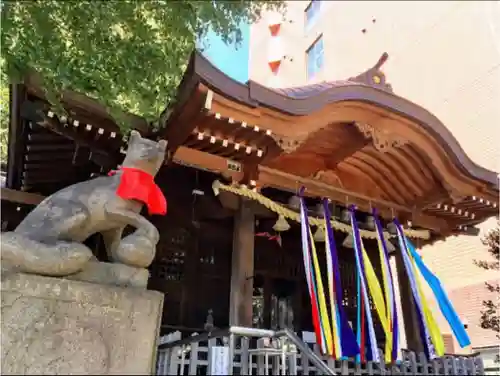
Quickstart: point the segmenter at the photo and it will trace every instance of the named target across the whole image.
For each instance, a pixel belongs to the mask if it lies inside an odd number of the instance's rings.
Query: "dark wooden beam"
[[[440,233],[447,233],[450,228],[446,220],[431,216],[423,213],[417,209],[398,204],[381,199],[369,197],[361,194],[340,188],[308,178],[305,178],[262,166],[259,166],[259,181],[262,187],[270,187],[295,193],[300,185],[306,186],[305,196],[314,197],[326,197],[338,202],[345,202],[347,198],[350,203],[355,204],[360,211],[371,212],[371,207],[376,206],[380,214],[384,218],[389,219],[394,216],[400,217],[405,213],[410,213],[414,226],[430,229]]]
[[[71,143],[57,145],[44,143],[45,144],[33,144],[26,146],[27,152],[35,153],[40,152],[49,152],[58,153],[61,151],[74,151],[75,149],[75,145]]]
[[[433,190],[429,191],[423,196],[412,202],[412,206],[419,208],[423,210],[427,209],[438,203],[442,202],[450,198],[449,193],[443,189],[439,191]]]
[[[71,161],[74,153],[74,151],[61,151],[60,153],[52,154],[42,153],[44,154],[32,154],[28,153],[24,156],[25,164],[41,164],[48,161],[54,164],[62,160],[67,160]]]
[[[24,180],[29,180],[33,181],[35,180],[42,179],[42,180],[47,178],[52,179],[61,179],[62,182],[65,177],[78,177],[81,173],[82,169],[86,173],[85,169],[81,166],[77,166],[70,164],[65,164],[63,165],[54,166],[41,169],[33,169],[24,171],[23,176]]]
[[[24,192],[8,188],[1,188],[1,199],[4,200],[21,204],[37,205],[45,198],[44,196],[32,193]]]
[[[203,110],[206,102],[206,93],[200,91],[200,89],[197,85],[192,88],[192,94],[190,100],[183,104],[182,108],[170,115],[172,116],[167,120],[165,129],[164,129],[159,132],[159,136],[164,139],[168,140],[168,148],[170,152],[175,153],[180,146],[188,139],[195,127],[198,121],[204,114]]]
[[[359,210],[369,212],[372,206],[377,206],[381,216],[387,219],[396,216],[400,217],[404,213],[410,214],[414,226],[430,229],[443,234],[448,233],[450,228],[446,220],[423,213],[417,209],[378,199],[369,197],[308,178],[301,177],[263,166],[259,166],[259,178],[257,182],[257,187],[270,187],[294,193],[301,184],[306,187],[306,195],[313,197],[327,197],[338,202],[345,202],[347,197],[350,203],[356,204]],[[180,147],[175,154],[173,160],[179,164],[219,173],[234,181],[241,181],[244,172],[236,172],[228,170],[228,160],[222,157],[184,147]]]
[[[90,174],[84,177],[77,173],[71,173],[73,174],[53,175],[45,175],[33,176],[32,174],[28,175],[29,174],[25,175],[23,180],[25,186],[36,186],[40,184],[49,184],[55,183],[59,184],[68,183],[64,185],[70,185],[75,183],[79,181],[87,180],[90,178]]]
[[[463,228],[459,228],[457,232],[457,233],[461,235],[474,236],[478,236],[480,232],[480,229],[474,226],[464,226]]]
[[[49,118],[44,113],[44,104],[39,102],[26,101],[22,103],[22,111],[23,117],[44,128],[67,139],[72,140],[76,144],[87,147],[93,151],[104,152],[110,156],[110,158],[116,157],[119,153],[120,147],[124,144],[120,136],[117,135],[114,139],[97,139],[95,126],[91,131],[78,131],[86,126],[83,122],[78,128],[70,125],[66,126],[60,123],[57,118]],[[40,144],[40,146],[29,146],[35,148],[43,149],[48,147]],[[60,149],[70,148],[68,145]]]
[[[227,177],[235,181],[240,181],[243,176],[243,172],[232,171],[228,169],[228,159],[218,156],[210,154],[198,150],[187,148],[182,146],[178,148],[173,157],[173,162],[177,163],[184,166],[197,168],[199,169],[227,175]]]
[[[240,196],[233,194],[233,193],[221,190],[217,197],[220,201],[221,205],[226,209],[233,211],[237,211],[239,206],[239,200]],[[246,205],[251,208],[255,215],[260,218],[276,218],[277,215],[259,203],[255,201],[249,201]]]
[[[119,128],[111,117],[107,108],[98,101],[83,94],[69,91],[63,91],[61,94],[63,103],[65,104],[65,108],[70,112],[81,113],[83,117],[86,114],[92,114],[92,118],[98,119],[102,122],[113,124],[118,130]],[[42,100],[47,101],[44,91],[42,88],[42,80],[34,72],[25,78],[27,89],[30,94],[39,98]],[[139,131],[143,134],[147,134],[149,130],[147,121],[142,117],[129,113],[122,112],[122,114],[131,127],[131,128]]]
[[[43,129],[43,133],[41,132],[33,133],[33,132],[28,134],[28,144],[36,144],[43,143],[54,144],[52,145],[63,143],[67,143],[67,139],[62,137],[59,135],[53,132],[46,132],[45,128],[41,128],[41,130]]]

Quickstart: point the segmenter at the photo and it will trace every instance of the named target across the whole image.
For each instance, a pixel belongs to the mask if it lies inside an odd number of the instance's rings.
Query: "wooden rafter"
[[[94,99],[79,93],[68,91],[64,91],[61,95],[63,104],[69,112],[86,121],[90,124],[105,123],[111,131],[117,131],[119,128],[111,117],[107,108],[98,101]],[[42,80],[35,74],[31,74],[25,78],[25,86],[28,93],[44,101],[48,104],[45,94],[41,84]],[[129,113],[122,114],[131,127],[143,133],[149,132],[148,125],[145,119],[139,116]]]

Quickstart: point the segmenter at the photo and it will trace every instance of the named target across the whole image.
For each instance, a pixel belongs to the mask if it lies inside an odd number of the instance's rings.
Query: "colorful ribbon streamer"
[[[380,362],[380,356],[377,347],[377,342],[374,329],[373,320],[371,312],[368,291],[368,283],[366,279],[365,263],[364,250],[362,244],[358,226],[355,217],[355,209],[353,205],[349,207],[351,223],[353,233],[356,264],[358,274],[360,282],[361,302],[361,310],[357,312],[361,314],[361,321],[359,318],[357,322],[362,324],[358,328],[358,333],[360,349],[360,360],[364,361],[365,350],[366,352],[366,360],[372,360],[376,362]],[[368,335],[364,336],[364,318],[366,318],[366,323],[368,331]],[[369,345],[365,347],[365,338]]]
[[[392,332],[390,328],[390,317],[386,308],[386,304],[384,300],[384,294],[381,287],[372,264],[362,243],[361,246],[365,273],[365,277],[375,310],[380,320],[381,325],[385,335],[386,343],[392,351]],[[390,362],[391,356],[391,352],[389,349],[385,358]]]
[[[399,243],[404,266],[410,281],[410,285],[416,308],[419,324],[419,329],[426,354],[430,360],[444,355],[444,340],[430,309],[422,288],[416,269],[414,261],[408,248],[407,241],[402,228],[398,220],[394,219],[397,230]]]
[[[427,282],[433,293],[443,315],[449,324],[459,344],[462,348],[470,345],[471,343],[470,339],[460,319],[448,297],[439,280],[427,267],[423,262],[422,258],[418,254],[414,246],[409,239],[406,239],[406,245],[416,265],[425,281]]]
[[[330,301],[332,320],[336,315],[336,333],[331,333],[338,340],[340,347],[336,347],[333,355],[336,359],[343,357],[351,357],[359,354],[359,349],[352,329],[348,322],[342,303],[342,288],[341,284],[339,263],[337,250],[332,227],[330,226],[331,220],[331,215],[327,199],[323,199],[323,203],[326,239],[325,246],[328,271],[328,278],[330,290]]]
[[[342,304],[342,293],[338,260],[333,231],[330,225],[331,219],[327,200],[324,201],[325,215],[324,222],[326,237],[325,241],[326,245],[326,266],[328,285],[326,289],[324,287],[319,260],[316,248],[308,221],[307,212],[301,189],[299,195],[301,204],[300,209],[303,256],[304,265],[312,309],[313,323],[318,344],[322,352],[336,358],[353,356],[360,353],[352,329],[349,325]]]
[[[364,277],[376,311],[380,320],[385,336],[385,362],[390,363],[397,358],[397,326],[393,327],[395,308],[394,293],[388,258],[388,254],[385,245],[385,241],[380,231],[378,239],[379,241],[379,251],[381,262],[384,285],[384,292],[381,287],[373,266],[360,237],[361,252],[364,269]],[[363,320],[363,314],[366,307],[361,303],[361,323]],[[360,329],[361,337],[363,337],[363,331]],[[368,338],[372,344],[373,338]],[[361,324],[361,328],[364,329],[363,324]],[[396,341],[393,340],[396,334]],[[395,351],[395,357],[392,356]],[[396,351],[393,350],[396,346]]]
[[[380,257],[380,261],[382,269],[382,275],[385,294],[387,326],[391,335],[386,338],[385,351],[385,359],[386,363],[391,363],[397,360],[398,350],[398,330],[399,328],[396,302],[395,298],[394,281],[391,270],[389,260],[389,252],[388,252],[381,224],[378,217],[378,213],[376,209],[373,209],[372,214],[374,218]]]
[[[357,274],[357,332],[355,336],[348,322],[342,303],[342,292],[338,256],[333,231],[331,227],[331,215],[328,205],[328,200],[323,200],[324,218],[326,267],[328,286],[324,287],[318,255],[309,224],[306,207],[303,196],[303,188],[299,191],[301,231],[304,267],[312,309],[313,324],[318,344],[322,352],[336,359],[355,356],[358,361],[372,360],[380,363],[380,355],[378,351],[370,302],[371,298],[385,334],[385,363],[392,363],[397,360],[398,350],[398,320],[393,277],[389,262],[389,256],[383,231],[375,209],[373,212],[382,274],[382,287],[378,279],[370,259],[363,245],[355,215],[355,207],[349,207],[354,246]],[[471,341],[437,278],[424,264],[414,247],[406,237],[399,222],[395,219],[396,228],[404,267],[408,276],[417,314],[419,329],[427,356],[431,359],[444,355],[444,340],[424,294],[421,279],[421,275],[431,288],[445,317],[462,347],[469,345]]]
[[[318,298],[314,281],[313,270],[311,266],[310,254],[311,245],[312,241],[310,235],[310,231],[305,203],[303,197],[304,187],[299,192],[300,203],[301,235],[304,267],[309,294],[311,302],[313,325],[316,336],[317,343],[323,351],[324,350],[325,338],[320,323]]]
[[[364,355],[365,354],[364,347],[364,333],[362,333],[364,328],[364,311],[362,306],[363,304],[363,300],[361,297],[362,294],[361,289],[361,277],[359,272],[357,272],[356,279],[357,315],[356,339],[360,349],[360,353],[356,357],[356,362],[361,363],[366,361]]]
[[[311,231],[309,227],[309,241],[312,253],[312,258],[314,270],[314,281],[317,288],[316,292],[318,303],[319,309],[320,325],[324,337],[323,346],[323,350],[322,348],[324,354],[333,355],[333,350],[332,335],[331,337],[332,330],[328,313],[325,296],[325,291],[323,285],[323,280],[321,274],[318,258],[314,241],[312,240],[313,236]]]

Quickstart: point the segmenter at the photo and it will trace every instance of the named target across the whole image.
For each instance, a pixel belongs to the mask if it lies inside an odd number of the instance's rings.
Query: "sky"
[[[243,40],[237,48],[235,44],[227,45],[212,31],[207,34],[208,48],[204,50],[204,55],[218,68],[232,78],[245,84],[248,79],[249,42],[250,25],[246,23],[241,23],[239,26],[242,32]]]

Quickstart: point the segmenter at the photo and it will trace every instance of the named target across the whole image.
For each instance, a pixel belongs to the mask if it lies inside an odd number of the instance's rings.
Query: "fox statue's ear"
[[[158,146],[164,151],[166,150],[168,143],[168,141],[163,139],[159,141],[158,142]]]
[[[141,136],[139,132],[135,130],[133,130],[130,132],[129,143],[134,143],[136,141],[141,139]]]

